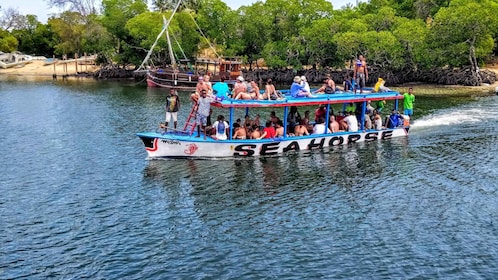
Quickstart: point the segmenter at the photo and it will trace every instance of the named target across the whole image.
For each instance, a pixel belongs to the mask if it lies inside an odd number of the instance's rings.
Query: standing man
[[[174,122],[174,128],[176,131],[177,125],[177,115],[180,108],[180,100],[175,89],[170,89],[170,93],[169,94],[166,98],[166,111],[165,128],[164,128],[166,133],[168,126],[168,125],[171,119],[172,118]]]
[[[210,103],[214,101],[214,96],[207,96],[207,91],[206,89],[202,89],[200,93],[200,97],[197,101],[198,105],[196,117],[197,117],[197,127],[198,135],[195,137],[200,137],[201,133],[201,125],[204,132],[204,141],[206,138],[206,127],[208,118],[211,112]]]
[[[353,75],[356,80],[356,85],[359,85],[360,89],[360,93],[363,93],[363,89],[365,86],[365,84],[368,79],[368,75],[367,64],[363,55],[359,55],[354,68],[354,75]],[[356,88],[355,86],[354,91],[356,94]]]
[[[404,98],[404,115],[408,115],[411,119],[411,117],[413,114],[413,104],[415,101],[415,97],[413,93],[413,88],[409,88],[408,92],[403,94]]]

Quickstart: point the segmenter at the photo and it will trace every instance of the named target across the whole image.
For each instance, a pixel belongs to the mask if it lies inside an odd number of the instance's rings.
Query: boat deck
[[[212,105],[220,108],[243,107],[275,107],[298,106],[302,106],[324,104],[335,104],[342,103],[370,101],[403,99],[403,95],[396,91],[388,91],[390,92],[370,93],[366,93],[340,92],[333,94],[313,94],[312,98],[304,97],[298,97],[296,98],[289,95],[285,95],[285,98],[274,100],[237,100],[229,98],[213,102]]]

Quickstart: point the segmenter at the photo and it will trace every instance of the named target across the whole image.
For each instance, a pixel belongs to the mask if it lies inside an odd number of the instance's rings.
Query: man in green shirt
[[[409,88],[408,92],[403,94],[404,98],[404,115],[407,115],[411,117],[413,114],[413,104],[415,101],[415,97],[413,93],[413,88]]]

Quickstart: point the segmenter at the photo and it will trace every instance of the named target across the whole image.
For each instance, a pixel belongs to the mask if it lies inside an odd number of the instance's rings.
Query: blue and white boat
[[[198,135],[193,122],[195,110],[192,110],[183,131],[169,131],[165,133],[158,131],[137,133],[137,135],[143,141],[149,159],[164,158],[222,158],[268,156],[279,155],[294,152],[327,148],[333,146],[352,144],[362,142],[368,142],[407,136],[409,129],[409,122],[404,122],[398,127],[378,130],[372,129],[366,130],[364,118],[368,101],[375,102],[381,100],[389,100],[394,101],[394,108],[398,109],[398,101],[403,99],[403,95],[396,91],[356,94],[349,92],[339,92],[335,94],[325,94],[317,95],[313,98],[295,98],[288,95],[278,100],[243,100],[225,99],[212,102],[211,106],[228,111],[228,124],[234,124],[235,108],[245,108],[246,112],[263,108],[268,108],[283,111],[283,123],[287,124],[287,117],[291,106],[302,107],[325,105],[328,117],[332,104],[347,104],[354,103],[362,109],[362,113],[358,115],[359,130],[355,132],[343,131],[333,133],[315,134],[295,136],[286,132],[288,126],[284,125],[284,136],[270,139],[233,139],[233,126],[231,125],[227,140],[217,140],[209,137],[205,140]]]

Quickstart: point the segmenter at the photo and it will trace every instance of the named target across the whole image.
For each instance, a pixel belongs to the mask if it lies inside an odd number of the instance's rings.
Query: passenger
[[[204,77],[203,76],[199,76],[198,79],[198,81],[196,85],[196,91],[192,94],[191,95],[191,100],[195,102],[197,102],[200,96],[200,93],[203,91],[201,90],[206,90],[206,93],[207,95],[210,88],[204,81]]]
[[[353,75],[355,78],[356,86],[359,86],[360,90],[360,93],[363,93],[363,89],[365,86],[367,80],[368,82],[368,73],[367,64],[363,55],[359,55],[354,68],[354,75]],[[356,88],[355,86],[354,92],[356,93]]]
[[[319,93],[332,94],[336,92],[336,87],[335,83],[332,79],[331,77],[327,77],[324,81],[324,83],[322,87],[312,93]]]
[[[233,139],[246,139],[247,137],[246,129],[242,127],[241,128],[238,124],[234,124],[234,132]]]
[[[307,81],[307,78],[305,76],[301,76],[301,84],[306,92],[311,92],[309,84]]]
[[[382,130],[382,119],[378,111],[376,110],[375,109],[373,115],[374,113],[373,121],[374,129],[378,130]]]
[[[329,120],[329,128],[333,134],[340,131],[340,127],[339,122],[336,121],[335,115],[331,114]]]
[[[345,113],[352,113],[354,114],[356,110],[354,103],[352,103],[352,102],[348,104],[345,109]]]
[[[208,74],[204,75],[204,82],[206,85],[208,89],[208,96],[211,95],[213,95],[213,91],[212,84],[210,80],[210,75],[206,75]]]
[[[176,131],[177,125],[177,118],[178,112],[180,108],[180,99],[177,94],[177,91],[174,89],[170,89],[169,95],[166,98],[166,116],[164,126],[164,132],[166,132],[168,128],[169,123],[172,117],[174,124],[174,128]]]
[[[221,77],[219,82],[215,83],[213,87],[213,94],[215,94],[218,98],[222,100],[228,98],[231,93],[228,85],[225,81],[225,77]]]
[[[353,73],[349,72],[351,73],[347,74],[345,78],[343,83],[344,91],[352,91],[353,89],[352,81],[352,77]]]
[[[276,116],[276,115],[275,111],[271,111],[269,121],[271,121],[272,125],[274,125],[279,121],[281,120]]]
[[[305,113],[304,117],[301,122],[301,125],[304,125],[307,129],[309,132],[313,131],[313,125],[309,123],[310,115],[310,111],[306,110],[308,111],[305,111]]]
[[[301,117],[298,111],[296,106],[291,106],[290,109],[287,119],[289,124],[289,132],[293,134],[295,126],[299,124],[301,121]]]
[[[372,121],[369,115],[367,114],[365,114],[364,117],[364,128],[367,130],[371,130],[372,128]]]
[[[254,124],[252,127],[251,139],[260,139],[261,135],[260,126]]]
[[[367,104],[366,111],[369,116],[373,116],[373,113],[375,109],[371,104],[371,101],[367,101]]]
[[[253,121],[250,117],[249,115],[245,115],[244,123],[244,127],[245,127],[249,126],[247,125],[252,126],[253,122]]]
[[[284,131],[283,122],[280,120],[278,120],[275,125],[275,137],[283,137],[284,135]]]
[[[246,85],[246,88],[247,92],[239,92],[235,97],[235,99],[250,100],[260,100],[260,97],[259,88],[256,83],[256,82],[252,80],[249,82],[249,86]]]
[[[297,125],[294,130],[294,135],[297,136],[309,135],[309,133],[307,127],[304,125]]]
[[[311,134],[318,134],[331,133],[331,131],[325,124],[325,119],[323,118],[319,118],[317,122],[314,126],[313,129],[313,133]]]
[[[386,118],[386,128],[388,128],[392,129],[403,125],[403,117],[399,113],[397,110],[393,109],[391,114],[390,116]]]
[[[200,137],[201,125],[202,127],[203,132],[204,130],[204,141],[206,138],[206,130],[207,120],[210,114],[211,109],[210,107],[210,103],[214,101],[214,97],[212,96],[207,96],[207,91],[206,89],[202,89],[200,95],[200,96],[197,101],[198,105],[197,114],[196,113],[197,121],[197,131],[198,133],[196,137]]]
[[[236,82],[233,89],[232,98],[236,98],[241,93],[247,93],[247,87],[242,76],[238,76],[236,80]]]
[[[213,138],[217,140],[227,140],[227,138],[229,126],[225,119],[223,115],[219,115],[217,118],[217,120],[213,125],[213,126],[215,130],[215,134]]]
[[[358,130],[358,121],[354,113],[348,112],[346,117],[342,120],[345,124],[346,130],[350,132],[357,132]]]
[[[276,134],[275,128],[272,126],[272,122],[271,121],[267,121],[266,124],[265,128],[264,128],[262,133],[259,139],[263,139],[264,138],[266,139],[275,138]]]
[[[265,91],[260,97],[261,100],[275,100],[278,98],[275,87],[273,84],[272,79],[268,79],[265,86]]]
[[[253,121],[253,125],[258,125],[256,126],[261,127],[260,119],[260,115],[258,113]]]
[[[294,98],[305,97],[313,97],[310,92],[305,90],[303,86],[299,83],[301,83],[301,78],[298,76],[296,76],[292,85],[290,90],[291,94]]]
[[[321,118],[325,119],[326,113],[326,109],[324,104],[320,104],[319,106],[320,107],[315,110],[315,122],[316,122]]]
[[[379,114],[381,114],[381,113],[385,106],[386,105],[386,101],[384,100],[379,100],[378,102],[377,100],[376,107],[376,108]]]

